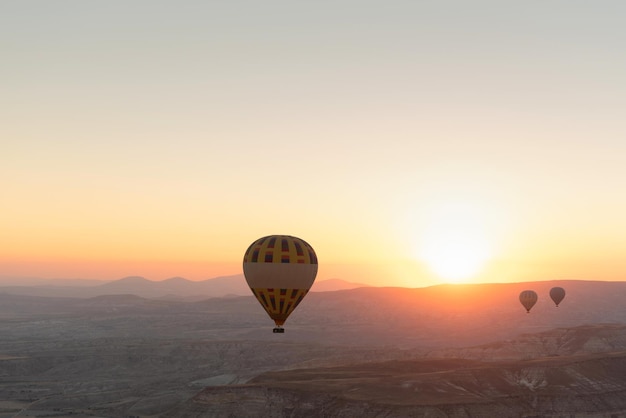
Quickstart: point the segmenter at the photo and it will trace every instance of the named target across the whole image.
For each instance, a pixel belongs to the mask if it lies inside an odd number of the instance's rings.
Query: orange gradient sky
[[[418,287],[444,282],[495,282],[564,279],[625,280],[626,264],[626,28],[623,24],[626,4],[616,1],[439,2],[391,1],[286,2],[166,2],[141,0],[132,2],[12,2],[1,5],[0,32],[3,48],[0,142],[0,277],[88,278],[112,280],[135,274],[157,281],[178,275],[195,280],[242,273],[241,260],[248,245],[262,235],[287,234],[302,237],[314,247],[320,261],[318,279],[338,278],[367,284]]]

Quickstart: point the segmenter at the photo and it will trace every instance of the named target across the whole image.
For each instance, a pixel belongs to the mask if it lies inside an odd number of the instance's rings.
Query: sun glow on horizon
[[[461,283],[467,281],[479,273],[491,257],[493,252],[487,235],[486,228],[480,213],[465,205],[456,205],[444,206],[438,210],[428,224],[421,236],[418,257],[426,263],[430,270],[446,282],[453,283]]]
[[[489,258],[490,251],[486,242],[483,238],[464,231],[446,231],[430,239],[426,244],[427,246],[422,253],[422,257],[433,272],[450,283],[460,283],[475,276],[481,269]]]

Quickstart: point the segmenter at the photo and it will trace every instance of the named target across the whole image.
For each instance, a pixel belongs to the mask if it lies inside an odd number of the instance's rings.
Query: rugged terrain
[[[626,339],[626,282],[557,281],[553,282],[429,287],[424,289],[370,288],[311,293],[288,320],[285,335],[271,333],[272,323],[252,296],[214,298],[196,302],[142,298],[132,295],[113,295],[84,298],[40,297],[0,293],[0,416],[115,417],[131,416],[175,417],[402,416],[427,417],[626,417],[626,372],[625,363]],[[534,288],[541,298],[528,315],[516,299],[521,289]],[[569,293],[557,309],[547,297],[550,286],[564,286]]]
[[[257,417],[357,417],[471,417],[475,418],[510,417],[626,417],[626,352],[599,355],[502,362],[483,362],[461,359],[398,361],[330,368],[266,373],[243,385],[206,388],[182,409],[171,416],[216,417],[240,416]]]

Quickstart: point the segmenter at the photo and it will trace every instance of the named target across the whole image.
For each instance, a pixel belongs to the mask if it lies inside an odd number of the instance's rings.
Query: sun
[[[444,231],[426,241],[421,256],[432,271],[443,279],[448,282],[455,283],[463,282],[475,276],[481,269],[489,257],[488,247],[486,241],[480,236],[460,230],[462,231]]]
[[[482,269],[491,256],[489,241],[483,223],[476,212],[468,210],[462,206],[443,208],[433,218],[422,232],[420,243],[419,258],[426,263],[430,270],[444,281],[451,283],[459,283],[468,281],[477,275]]]

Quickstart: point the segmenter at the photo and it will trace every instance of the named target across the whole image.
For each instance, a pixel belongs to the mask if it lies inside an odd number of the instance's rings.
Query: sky
[[[180,275],[193,281],[242,273],[242,257],[249,244],[264,235],[283,234],[301,237],[314,247],[319,260],[318,280],[336,278],[373,285],[418,287],[450,282],[510,282],[563,279],[622,280],[626,278],[626,40],[626,3],[617,0],[441,1],[154,1],[12,1],[0,2],[0,45],[2,52],[0,110],[0,277],[116,279],[136,274],[157,281]]]

